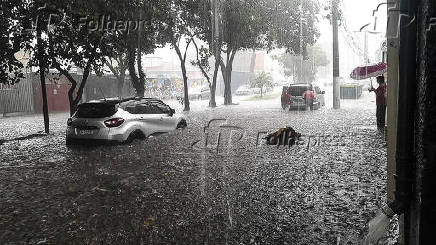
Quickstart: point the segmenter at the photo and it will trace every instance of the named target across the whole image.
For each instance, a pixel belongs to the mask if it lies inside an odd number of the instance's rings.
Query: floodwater
[[[51,120],[52,135],[19,141],[7,142],[0,146],[0,244],[270,244],[359,244],[366,231],[366,224],[385,201],[386,163],[386,143],[375,127],[375,99],[365,92],[364,97],[356,101],[342,101],[342,110],[332,110],[330,104],[318,111],[282,111],[279,98],[270,101],[242,102],[238,105],[208,109],[207,102],[192,102],[193,111],[186,113],[188,128],[145,140],[138,140],[128,145],[65,147],[64,132],[67,114],[53,114]],[[34,133],[42,128],[41,116],[0,117],[0,138],[7,139]],[[285,126],[290,126],[305,136],[304,143],[290,148],[265,145],[260,136]],[[394,244],[392,235],[383,240],[381,244]]]

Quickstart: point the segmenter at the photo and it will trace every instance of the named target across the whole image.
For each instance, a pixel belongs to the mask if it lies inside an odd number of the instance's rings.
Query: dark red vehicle
[[[289,86],[284,86],[282,91],[281,100],[281,105],[283,109],[289,108],[290,109],[307,109],[308,106],[303,96],[305,92],[309,90],[311,85],[307,84],[292,84]],[[313,105],[314,109],[318,109],[325,105],[325,101],[324,96],[325,92],[321,90],[318,86],[313,86],[314,96],[315,94]]]
[[[285,86],[284,86],[282,91],[281,100],[281,104],[283,109],[286,109],[289,105],[290,107],[291,101],[291,95],[288,90],[289,90],[289,87]]]

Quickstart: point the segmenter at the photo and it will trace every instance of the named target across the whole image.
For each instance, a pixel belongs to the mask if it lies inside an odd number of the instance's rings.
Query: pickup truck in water
[[[289,110],[294,109],[298,109],[298,110],[302,109],[306,110],[308,107],[304,98],[304,93],[310,89],[311,84],[292,84],[289,86],[284,86],[282,91],[281,100],[281,104],[283,109],[289,108]],[[325,100],[324,96],[325,92],[321,90],[318,86],[312,86],[314,94],[315,94],[313,106],[314,109],[319,109],[323,106],[325,106]]]

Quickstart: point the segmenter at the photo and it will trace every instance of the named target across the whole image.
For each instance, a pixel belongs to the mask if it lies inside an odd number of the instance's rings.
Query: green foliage
[[[303,59],[303,66],[301,70],[301,56],[287,53],[274,57],[274,59],[278,60],[283,67],[286,76],[294,76],[295,82],[307,83],[314,82],[318,68],[319,67],[323,67],[329,65],[330,62],[326,54],[322,48],[318,46],[312,46],[307,49],[308,53]]]
[[[312,0],[267,0],[268,7],[266,16],[269,16],[267,33],[268,47],[272,48],[276,47],[281,48],[285,48],[287,53],[296,54],[307,54],[306,47],[314,44],[319,36],[319,34],[316,23],[318,22],[318,14],[320,10],[318,1]],[[302,37],[301,42],[302,50],[300,50],[300,36]]]
[[[261,90],[261,96],[263,96],[263,89],[268,87],[272,87],[273,85],[273,79],[270,73],[268,73],[262,72],[262,73],[258,75],[255,79],[251,81],[251,87],[256,88],[260,88]]]
[[[142,70],[141,55],[153,53],[155,49],[169,43],[175,48],[182,64],[186,62],[186,52],[193,39],[202,41],[194,43],[198,51],[198,58],[192,63],[202,68],[204,76],[208,74],[211,68],[208,62],[213,55],[221,67],[226,87],[230,86],[233,59],[238,51],[244,49],[264,49],[285,48],[288,53],[293,54],[307,53],[306,46],[313,44],[319,35],[316,26],[319,7],[316,0],[228,0],[224,1],[196,0],[170,0],[166,1],[156,0],[75,0],[3,0],[1,4],[0,29],[1,34],[0,45],[0,81],[16,82],[22,66],[13,55],[25,45],[27,50],[33,53],[31,65],[36,66],[42,61],[50,68],[56,68],[66,75],[72,72],[74,66],[89,72],[101,73],[105,62],[111,58],[122,58],[128,60],[127,65],[135,88],[143,88],[145,75]],[[99,23],[102,17],[108,17],[112,20],[141,21],[141,28],[134,30],[90,30],[90,22]],[[21,35],[23,29],[37,19],[44,22],[42,26],[42,35],[39,52],[35,45],[35,31]],[[48,27],[47,21],[52,15],[57,16],[56,23]],[[217,67],[215,65],[213,81],[216,81]],[[88,15],[88,22],[84,24],[82,19]],[[228,88],[225,95],[231,96],[231,92]],[[217,17],[217,26],[213,26],[215,17]],[[221,57],[222,50],[226,55],[223,60]],[[182,46],[187,50],[179,50]],[[231,103],[231,99],[225,101]]]
[[[258,75],[255,79],[251,81],[251,87],[261,88],[264,87],[271,87],[273,83],[273,79],[270,73],[268,73],[262,72],[262,73]]]
[[[25,5],[23,0],[1,0],[0,3],[0,83],[7,84],[16,84],[23,76],[23,65],[14,55],[23,48],[23,35],[21,35],[23,27],[20,22],[20,18],[25,12],[24,7]]]
[[[227,48],[239,50],[240,49],[262,49],[285,48],[287,52],[296,54],[305,53],[306,46],[313,45],[319,36],[316,24],[318,20],[319,6],[318,2],[313,0],[248,0],[244,1],[234,0],[223,1],[223,41]],[[302,48],[305,50],[300,50],[300,34],[302,38]]]

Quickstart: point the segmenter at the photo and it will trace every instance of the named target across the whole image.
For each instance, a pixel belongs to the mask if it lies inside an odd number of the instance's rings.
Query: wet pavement
[[[51,118],[52,135],[27,140],[7,142],[0,146],[0,244],[359,244],[365,233],[367,223],[385,201],[386,162],[386,143],[375,127],[375,99],[366,93],[363,99],[355,101],[342,101],[342,110],[332,110],[330,104],[318,111],[282,111],[279,100],[248,102],[241,100],[239,105],[209,109],[206,101],[192,103],[192,111],[185,114],[188,120],[188,128],[145,140],[138,140],[128,145],[65,147],[64,132],[67,114],[54,114]],[[0,139],[8,139],[38,132],[42,127],[41,116],[0,117],[1,130]],[[288,125],[304,135],[302,141],[291,148],[265,145],[262,136]],[[393,238],[386,238],[381,244],[390,244]]]

